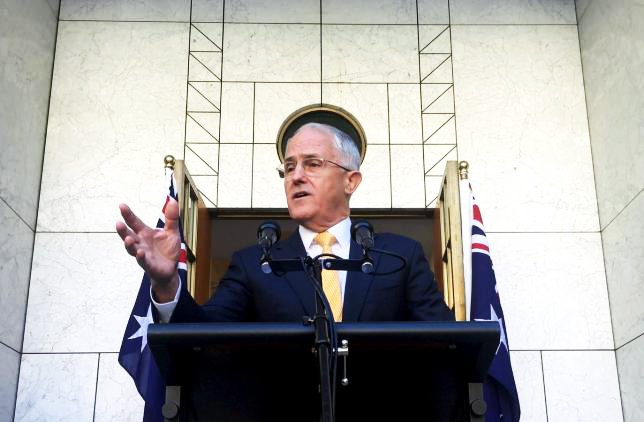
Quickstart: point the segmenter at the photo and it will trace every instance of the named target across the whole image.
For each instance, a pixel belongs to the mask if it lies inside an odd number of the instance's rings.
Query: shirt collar
[[[326,230],[335,236],[337,242],[343,249],[348,247],[350,243],[351,233],[350,235],[351,221],[350,217],[347,217],[328,229]],[[315,238],[318,233],[311,230],[301,225],[299,227],[299,233],[305,248],[308,251],[313,244]]]

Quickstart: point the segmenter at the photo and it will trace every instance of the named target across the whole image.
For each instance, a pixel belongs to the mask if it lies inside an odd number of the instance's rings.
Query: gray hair
[[[357,146],[353,139],[347,134],[341,130],[333,126],[320,123],[311,122],[303,125],[295,132],[293,136],[287,140],[287,143],[301,131],[307,128],[313,129],[333,135],[335,147],[339,154],[343,165],[344,166],[351,170],[359,171],[361,160],[361,156]]]

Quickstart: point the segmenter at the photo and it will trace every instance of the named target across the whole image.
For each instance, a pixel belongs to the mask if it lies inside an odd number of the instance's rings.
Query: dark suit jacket
[[[239,251],[234,254],[229,268],[222,279],[216,292],[204,306],[197,305],[185,288],[181,291],[178,303],[169,322],[197,322],[204,321],[221,322],[246,321],[269,322],[301,322],[304,315],[313,316],[315,309],[314,289],[303,272],[293,272],[280,276],[264,274],[260,268],[260,250],[256,245]],[[376,321],[453,320],[454,316],[444,303],[442,295],[438,290],[421,245],[412,239],[392,234],[375,234],[375,248],[392,251],[407,258],[407,265],[402,271],[389,275],[369,275],[357,272],[347,272],[343,311],[343,322]],[[272,259],[290,259],[307,256],[299,232],[295,231],[287,240],[276,244],[271,251]],[[376,272],[387,272],[399,267],[399,260],[372,252]],[[358,259],[362,256],[360,246],[352,241],[350,248],[350,258]]]

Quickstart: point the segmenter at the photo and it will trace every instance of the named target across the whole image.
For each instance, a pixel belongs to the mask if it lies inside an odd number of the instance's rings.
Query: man
[[[178,207],[175,201],[166,207],[166,224],[164,230],[155,230],[147,226],[123,203],[120,208],[125,224],[119,221],[115,227],[128,252],[151,277],[151,295],[161,321],[181,322],[212,321],[264,321],[268,322],[301,321],[303,315],[314,315],[314,289],[302,273],[290,273],[280,276],[260,272],[260,249],[255,246],[236,252],[215,294],[204,306],[198,306],[181,285],[175,268],[179,252]],[[350,237],[350,198],[361,183],[360,154],[350,136],[332,126],[314,123],[302,125],[287,143],[284,164],[284,185],[290,217],[299,223],[299,230],[288,239],[275,245],[272,250],[272,259],[287,259],[330,252],[343,258],[361,258],[361,249]],[[407,259],[404,270],[385,276],[330,271],[323,274],[324,290],[331,304],[336,321],[385,321],[454,319],[437,288],[420,244],[408,238],[389,234],[375,235],[375,248],[393,251]],[[397,259],[373,253],[376,272],[388,272],[400,266]]]

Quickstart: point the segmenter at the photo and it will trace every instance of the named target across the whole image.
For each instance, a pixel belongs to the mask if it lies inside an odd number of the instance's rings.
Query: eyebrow
[[[322,157],[318,154],[307,154],[303,155],[303,158],[320,158]],[[291,156],[284,159],[286,160],[283,161],[288,162],[297,161],[295,157]]]

